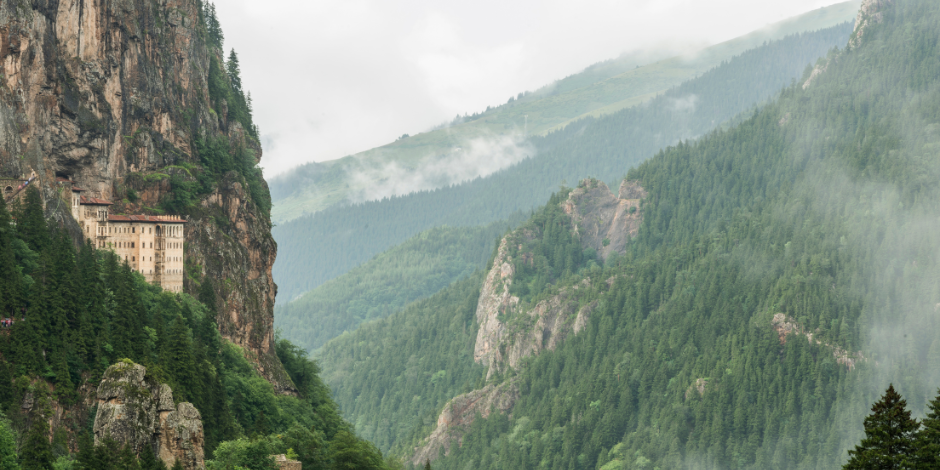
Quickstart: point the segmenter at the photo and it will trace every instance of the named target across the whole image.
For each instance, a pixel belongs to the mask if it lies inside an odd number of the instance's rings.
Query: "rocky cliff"
[[[502,239],[492,265],[484,280],[476,311],[479,328],[474,348],[474,361],[488,366],[487,379],[509,368],[518,369],[526,357],[537,355],[544,349],[553,350],[572,332],[577,333],[586,323],[594,307],[594,303],[582,304],[578,299],[583,292],[594,288],[587,279],[576,285],[561,289],[533,306],[522,305],[519,298],[509,294],[515,273],[509,249],[509,239],[525,239],[535,236],[522,228],[520,233],[509,234]],[[603,260],[615,253],[623,253],[630,238],[636,234],[642,221],[640,205],[647,192],[635,182],[623,181],[616,196],[605,183],[588,178],[570,193],[562,208],[570,218],[583,247],[594,249]],[[522,252],[516,256],[527,256]]]
[[[524,226],[505,236],[500,242],[491,266],[484,279],[475,313],[479,326],[473,352],[474,361],[487,366],[487,386],[456,397],[446,404],[438,419],[436,428],[420,447],[416,448],[410,460],[416,466],[437,458],[443,450],[446,456],[455,442],[459,444],[463,435],[478,414],[484,418],[493,412],[510,413],[520,394],[513,377],[496,384],[499,374],[522,368],[526,359],[557,348],[572,334],[577,334],[587,325],[598,302],[591,300],[597,291],[610,288],[614,278],[593,281],[586,278],[575,284],[558,288],[549,287],[549,294],[531,305],[510,293],[516,275],[512,253],[527,260],[533,257],[523,247],[538,236],[531,227]],[[631,237],[635,236],[642,222],[641,202],[648,194],[637,182],[623,181],[616,195],[602,182],[588,178],[571,191],[561,207],[570,219],[583,248],[593,248],[603,260],[615,253],[623,253]]]
[[[55,184],[56,178],[69,178],[86,190],[85,194],[113,201],[112,213],[148,213],[175,212],[187,216],[185,290],[196,293],[203,279],[213,279],[219,302],[219,327],[223,335],[246,350],[262,374],[284,393],[294,389],[273,351],[273,306],[276,288],[270,272],[277,252],[264,200],[268,190],[262,179],[249,189],[242,162],[250,157],[256,164],[262,156],[255,129],[246,129],[245,120],[233,114],[234,104],[211,94],[229,79],[219,65],[223,64],[221,48],[210,42],[198,0],[2,0],[0,10],[0,177],[22,178],[35,172],[46,204],[48,217],[80,239],[81,231],[71,218],[64,188]],[[207,151],[199,143],[217,143],[225,163],[210,171],[205,166]]]
[[[147,375],[145,367],[128,361],[115,364],[107,369],[97,390],[98,408],[94,423],[95,444],[106,438],[111,438],[122,444],[129,444],[138,455],[146,446],[150,446],[158,457],[170,467],[178,460],[186,470],[205,469],[203,448],[204,436],[200,413],[190,402],[174,403],[173,392],[168,385],[159,383]]]
[[[460,446],[463,434],[473,422],[478,413],[485,420],[493,411],[505,413],[509,411],[515,403],[519,396],[519,390],[513,380],[497,385],[488,385],[482,389],[473,391],[454,398],[447,403],[437,421],[437,427],[421,447],[415,449],[415,453],[411,459],[412,465],[419,466],[430,460],[435,460],[443,449],[445,455],[449,454],[451,446],[456,442]]]
[[[647,192],[636,182],[624,180],[621,184],[617,195],[613,194],[605,183],[594,179],[586,179],[576,189],[572,190],[562,208],[571,218],[580,237],[583,246],[595,249],[604,261],[614,252],[623,252],[629,239],[637,234],[641,220],[640,202],[647,196]]]

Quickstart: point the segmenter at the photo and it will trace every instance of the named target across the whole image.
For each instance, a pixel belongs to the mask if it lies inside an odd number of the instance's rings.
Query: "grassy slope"
[[[787,37],[746,52],[723,64],[652,99],[648,103],[599,118],[587,117],[578,124],[543,136],[532,136],[528,143],[537,150],[538,155],[492,175],[459,185],[384,200],[331,208],[281,224],[272,230],[280,248],[273,272],[279,287],[279,301],[289,300],[330,280],[418,233],[441,225],[466,226],[484,225],[503,219],[520,210],[527,211],[540,205],[562,181],[577,181],[590,175],[616,185],[625,169],[637,165],[662,148],[682,140],[694,139],[774,96],[794,79],[808,73],[807,66],[837,45],[846,43],[852,30],[851,23],[847,22],[831,28]],[[693,108],[675,109],[675,103],[692,95],[698,97]]]
[[[472,139],[487,136],[520,133],[527,114],[529,134],[544,134],[585,116],[600,116],[642,103],[671,88],[714,67],[736,55],[770,41],[795,33],[825,28],[854,18],[860,1],[854,0],[816,10],[735,39],[708,48],[692,56],[675,57],[637,68],[633,56],[602,63],[541,89],[522,99],[494,108],[475,120],[447,128],[424,133],[341,159],[299,167],[292,177],[273,178],[271,182],[275,204],[271,219],[279,223],[344,202],[350,193],[369,183],[365,181],[354,183],[348,180],[348,171],[360,168],[378,168],[391,162],[414,169],[426,157],[444,154]]]

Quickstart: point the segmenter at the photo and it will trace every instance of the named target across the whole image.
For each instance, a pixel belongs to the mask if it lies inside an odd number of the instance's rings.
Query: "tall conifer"
[[[844,470],[897,470],[914,468],[912,464],[912,457],[915,451],[914,438],[919,425],[907,408],[906,400],[890,385],[882,398],[872,406],[872,414],[864,419],[865,437],[853,450],[849,450],[850,460],[843,466]]]
[[[938,395],[928,403],[928,410],[926,415],[922,422],[922,427],[916,434],[916,468],[921,469],[935,469],[940,468],[940,391],[938,391]]]

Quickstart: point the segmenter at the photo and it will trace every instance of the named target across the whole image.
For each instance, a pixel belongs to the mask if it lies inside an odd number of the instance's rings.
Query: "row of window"
[[[181,274],[183,270],[181,270],[164,269],[163,273],[166,274]],[[154,272],[152,269],[147,272],[146,273],[144,269],[139,269],[140,274],[153,274]]]
[[[133,226],[129,227],[120,227],[108,226],[107,234],[120,233],[136,233],[136,227]],[[167,236],[182,236],[182,227],[167,227],[166,230],[169,234]],[[141,234],[153,234],[153,227],[142,228]],[[98,235],[104,235],[105,226],[98,226]],[[86,225],[86,234],[90,228]],[[159,236],[159,229],[158,234]]]
[[[170,257],[165,259],[165,261],[172,262],[178,262],[182,260],[180,257]],[[125,255],[125,261],[137,262],[136,261],[136,256],[130,256],[128,259],[128,255]],[[147,258],[142,256],[142,260],[142,261],[153,261],[153,257],[151,256],[148,260],[143,258]],[[159,260],[159,256],[158,254],[158,258]]]

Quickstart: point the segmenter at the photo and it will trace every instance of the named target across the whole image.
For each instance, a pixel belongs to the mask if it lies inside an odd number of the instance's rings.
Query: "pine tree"
[[[51,243],[48,230],[43,213],[43,205],[40,193],[35,185],[32,185],[27,188],[25,195],[25,203],[22,207],[21,213],[17,215],[17,231],[28,245],[30,249],[38,253],[42,253],[48,248]]]
[[[914,468],[911,462],[911,457],[915,452],[914,437],[919,425],[906,407],[906,402],[891,384],[881,399],[872,406],[872,414],[864,419],[865,438],[853,450],[849,450],[850,460],[843,466],[843,470],[889,470]]]
[[[21,276],[16,267],[16,261],[13,249],[15,234],[10,214],[7,210],[4,198],[0,196],[0,318],[12,317],[15,310],[21,305],[22,293]]]
[[[928,403],[928,411],[922,422],[922,427],[916,434],[916,452],[915,459],[917,469],[933,469],[940,468],[940,391],[938,391],[938,395]]]
[[[160,360],[163,367],[168,372],[174,383],[174,392],[179,394],[181,398],[191,400],[197,391],[195,366],[190,338],[190,332],[185,323],[181,314],[177,314],[170,326],[163,350],[160,355]]]
[[[426,463],[424,467],[424,470],[431,470],[431,466],[429,458],[428,460],[427,458]]]
[[[16,439],[10,423],[2,413],[0,413],[0,470],[19,470],[19,465],[17,464],[16,443]]]
[[[49,440],[49,433],[48,424],[44,416],[36,413],[33,417],[21,454],[22,470],[51,470],[53,458],[51,447]]]
[[[242,84],[240,76],[240,67],[237,55],[234,49],[231,49],[226,65],[227,72],[233,88],[236,93],[242,93]]]

